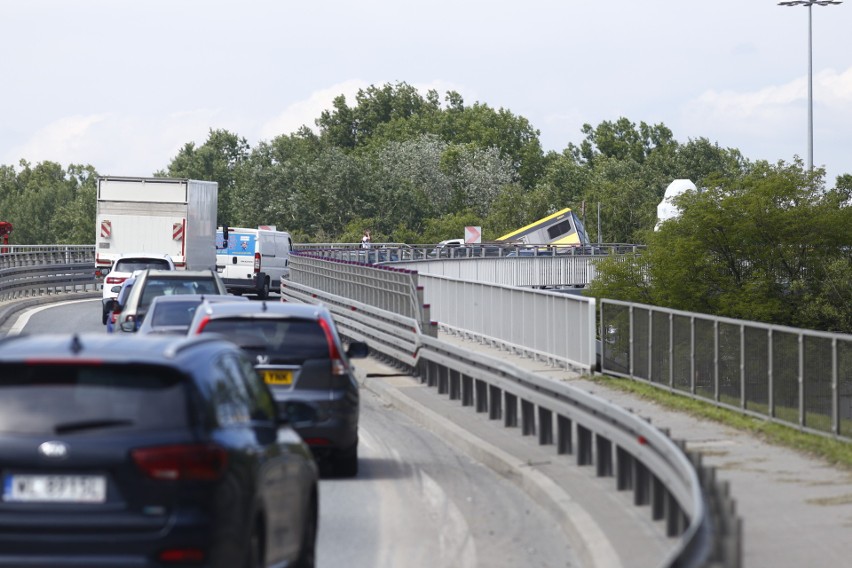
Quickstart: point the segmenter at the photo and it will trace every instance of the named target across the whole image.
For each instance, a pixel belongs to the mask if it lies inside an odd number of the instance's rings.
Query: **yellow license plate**
[[[284,370],[264,370],[263,375],[264,380],[267,384],[274,385],[292,385],[292,371]]]

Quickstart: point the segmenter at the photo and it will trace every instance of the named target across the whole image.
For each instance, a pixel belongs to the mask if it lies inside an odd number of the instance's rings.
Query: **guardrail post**
[[[522,435],[526,436],[529,435],[535,435],[536,431],[535,416],[535,407],[532,402],[521,399],[521,417]]]
[[[585,427],[577,423],[577,443],[578,447],[577,452],[577,465],[582,466],[593,464],[592,431]]]
[[[489,396],[488,411],[489,419],[498,420],[502,417],[502,392],[500,388],[493,385],[488,385]]]
[[[553,413],[548,409],[540,406],[538,409],[538,422],[539,426],[538,439],[540,445],[549,445],[553,443],[554,436],[553,427]]]
[[[557,453],[561,455],[566,454],[573,454],[572,424],[572,420],[561,415],[557,415]]]
[[[597,456],[596,465],[596,475],[599,477],[608,477],[613,475],[613,457],[612,442],[608,439],[598,434],[595,436],[596,452]]]

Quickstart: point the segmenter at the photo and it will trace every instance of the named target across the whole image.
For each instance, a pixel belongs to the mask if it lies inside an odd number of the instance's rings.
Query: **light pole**
[[[843,1],[833,0],[788,0],[779,2],[778,5],[787,6],[806,6],[808,9],[808,136],[807,163],[808,171],[813,171],[813,96],[812,77],[813,73],[812,68],[812,7],[814,4],[822,6],[841,4]]]

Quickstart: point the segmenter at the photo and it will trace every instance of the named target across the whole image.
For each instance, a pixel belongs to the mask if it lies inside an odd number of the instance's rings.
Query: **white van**
[[[243,293],[255,294],[261,299],[267,298],[270,290],[280,292],[280,278],[289,276],[289,256],[293,244],[289,233],[275,230],[274,227],[249,228],[227,227],[227,240],[222,227],[218,229],[216,238],[217,250],[217,269],[224,282],[229,293],[239,295]]]

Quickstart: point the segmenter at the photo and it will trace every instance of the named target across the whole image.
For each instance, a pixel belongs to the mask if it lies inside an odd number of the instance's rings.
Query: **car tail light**
[[[325,334],[329,349],[329,356],[331,360],[331,367],[332,375],[342,375],[346,374],[347,369],[335,342],[333,333],[329,324],[324,319],[320,318],[319,322]]]
[[[194,548],[178,548],[176,549],[168,549],[161,551],[158,557],[160,562],[167,563],[202,563],[205,559],[205,555],[203,550]]]
[[[256,273],[260,272],[261,266],[261,254],[256,252],[254,256],[254,272]]]
[[[199,323],[196,333],[200,334],[209,323],[212,319],[208,316],[204,316],[200,322]]]
[[[139,448],[131,451],[131,455],[134,462],[146,475],[154,479],[163,480],[215,480],[221,477],[227,465],[227,454],[223,448],[210,444],[188,444],[143,448]]]
[[[118,277],[112,276],[114,277],[107,276],[105,280],[106,284],[112,284],[112,285],[124,283],[123,282],[128,278],[124,277]]]

